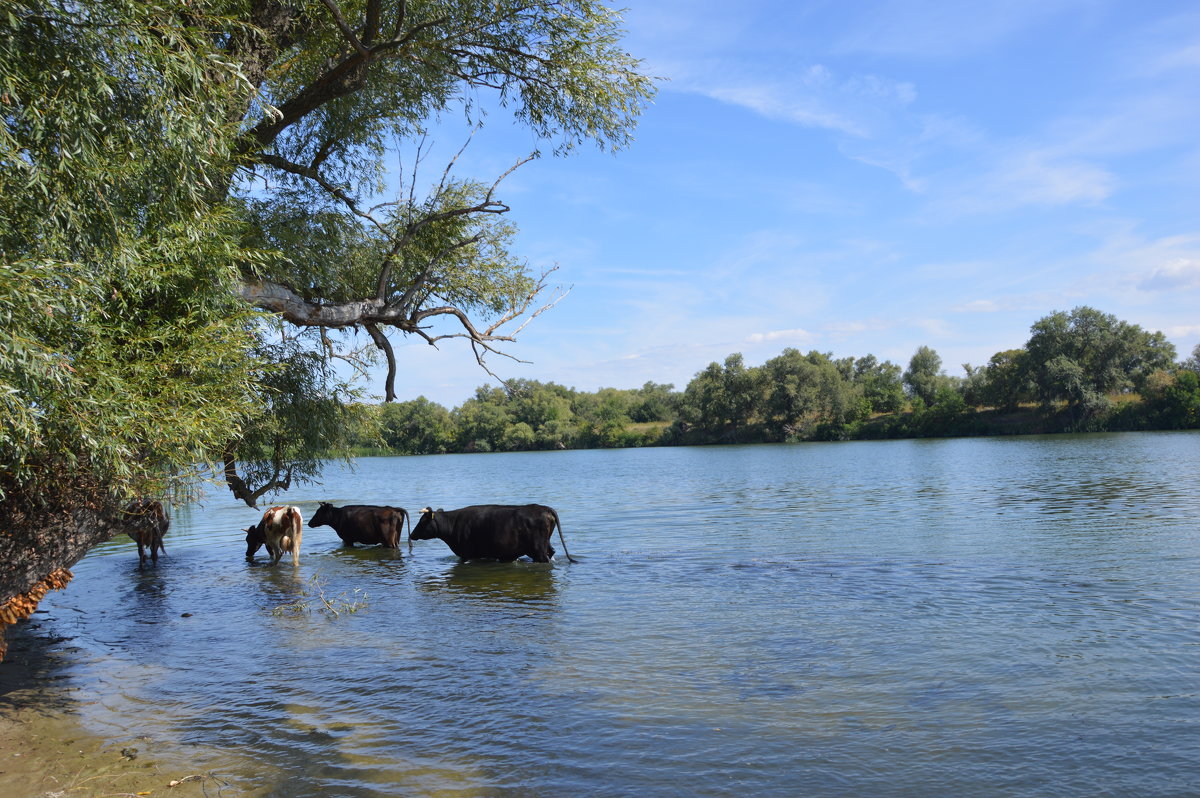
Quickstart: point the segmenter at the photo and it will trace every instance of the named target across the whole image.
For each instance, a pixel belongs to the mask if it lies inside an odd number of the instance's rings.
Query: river
[[[476,503],[546,503],[558,509],[576,563],[459,563],[440,540],[416,542],[414,550],[344,549],[329,527],[305,529],[300,567],[244,562],[243,529],[259,516],[216,488],[197,505],[176,510],[160,564],[141,568],[131,540],[101,545],[76,566],[73,584],[46,597],[31,631],[55,657],[60,708],[98,735],[164,740],[221,777],[228,795],[417,796],[1196,796],[1200,791],[1200,441],[1197,433],[1123,434],[476,455],[362,459],[286,496],[309,519],[319,501],[451,508]]]

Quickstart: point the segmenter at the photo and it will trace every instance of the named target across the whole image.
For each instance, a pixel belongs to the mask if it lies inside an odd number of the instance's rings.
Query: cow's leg
[[[554,550],[548,541],[540,541],[534,546],[530,556],[534,562],[545,563],[551,562],[554,554]]]
[[[139,560],[139,564],[144,564],[147,558],[144,545],[140,538],[136,539],[138,550]]]

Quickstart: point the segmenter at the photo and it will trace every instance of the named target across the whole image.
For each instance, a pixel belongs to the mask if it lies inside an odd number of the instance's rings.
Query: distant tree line
[[[905,368],[874,356],[836,358],[828,353],[788,349],[759,366],[747,366],[741,354],[733,354],[700,370],[681,393],[673,385],[649,382],[637,389],[604,388],[592,393],[530,380],[511,381],[506,388],[480,387],[473,397],[451,411],[425,398],[360,408],[356,440],[362,452],[417,454],[730,443],[1145,429],[1200,428],[1200,345],[1187,360],[1177,363],[1175,347],[1162,336],[1086,306],[1048,315],[1034,323],[1024,348],[997,352],[984,366],[963,365],[964,376],[946,375],[940,356],[931,347],[919,347]]]

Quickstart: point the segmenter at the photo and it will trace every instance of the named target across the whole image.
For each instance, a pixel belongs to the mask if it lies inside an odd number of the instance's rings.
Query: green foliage
[[[1035,322],[1026,348],[1028,367],[1038,398],[1045,403],[1064,401],[1088,414],[1105,410],[1108,394],[1137,390],[1152,371],[1172,367],[1176,351],[1160,332],[1150,333],[1137,326],[1082,305],[1069,313],[1058,311]]]
[[[433,343],[445,337],[468,337],[478,357],[506,338],[497,328],[526,312],[544,284],[512,250],[516,229],[502,217],[508,208],[493,195],[498,185],[452,175],[456,157],[439,177],[419,174],[417,166],[430,154],[423,146],[425,127],[461,109],[468,127],[476,127],[491,112],[501,111],[562,154],[588,140],[607,150],[628,145],[637,118],[654,93],[653,83],[621,45],[621,16],[594,0],[348,0],[335,5],[319,0],[232,7],[257,25],[251,32],[231,22],[210,28],[223,56],[244,69],[248,91],[228,108],[245,133],[238,149],[250,171],[225,182],[239,198],[247,243],[278,255],[246,272],[250,300],[297,325],[323,329],[307,343],[324,358],[342,357],[360,366],[371,357],[345,330],[364,328],[390,367],[396,366],[387,331],[418,335]],[[427,406],[381,416],[382,432],[403,451],[432,451],[461,447],[481,451],[534,444],[561,433],[540,420],[508,435],[510,409],[482,396],[455,411],[454,420],[424,419],[421,425],[455,430],[417,434],[405,417],[430,410]],[[412,173],[396,174],[393,159],[412,152]]]
[[[1200,373],[1191,369],[1181,369],[1173,374],[1163,371],[1154,374],[1147,387],[1143,389],[1143,396],[1155,415],[1153,428],[1186,429],[1200,427]]]
[[[314,481],[320,473],[325,459],[331,456],[349,457],[354,435],[361,439],[369,423],[361,406],[345,402],[342,397],[354,397],[351,388],[337,378],[320,357],[293,339],[270,345],[262,344],[256,354],[266,365],[259,373],[257,387],[265,403],[265,411],[246,424],[235,442],[241,477],[250,488],[254,501],[260,495]]]
[[[686,388],[680,404],[680,417],[682,421],[713,436],[734,441],[741,439],[740,429],[749,423],[752,413],[759,404],[755,375],[746,368],[741,354],[736,353],[728,356],[723,365],[713,362],[693,379]]]
[[[875,356],[867,355],[853,362],[853,380],[861,389],[865,402],[864,413],[890,413],[899,411],[903,407],[905,399],[900,367],[888,361],[879,362]]]
[[[380,428],[383,442],[394,451],[403,454],[435,454],[449,452],[454,444],[456,436],[449,412],[443,407],[422,396],[408,402],[388,403],[381,406]]]
[[[924,346],[910,374],[933,374],[930,402],[914,395],[906,413],[900,366],[871,357],[834,359],[830,354],[787,349],[759,367],[748,367],[737,353],[698,372],[682,393],[653,382],[633,390],[606,388],[590,393],[530,380],[513,381],[506,390],[481,386],[473,398],[451,412],[424,399],[382,407],[385,428],[385,437],[396,452],[474,451],[478,452],[718,443],[734,441],[755,442],[1046,433],[1072,431],[1200,427],[1200,377],[1194,369],[1157,369],[1139,378],[1144,398],[1095,393],[1079,366],[1065,357],[1052,365],[1060,384],[1072,386],[1082,403],[1068,406],[1060,402],[1036,408],[1017,408],[1033,396],[1030,362],[1026,349],[999,352],[981,369],[966,368],[965,381],[941,373],[937,354]],[[435,439],[437,444],[415,443]]]
[[[76,3],[15,2],[0,17],[0,197],[0,449],[0,492],[20,491],[27,499],[52,485],[89,483],[97,496],[165,493],[176,475],[190,471],[258,409],[254,378],[260,365],[253,353],[255,319],[238,295],[239,267],[259,257],[239,244],[237,218],[224,205],[212,201],[210,176],[227,168],[226,155],[235,130],[225,123],[225,96],[220,90],[196,93],[224,71],[196,26],[178,24],[159,8],[136,2]]]
[[[979,404],[992,406],[1005,410],[1014,410],[1023,402],[1032,401],[1034,396],[1034,387],[1028,355],[1025,349],[1001,351],[992,356],[987,366],[982,369],[984,376],[983,384],[980,389]]]
[[[789,348],[779,356],[766,362],[756,373],[760,387],[758,394],[764,398],[757,410],[769,435],[779,440],[810,437],[821,424],[838,426],[852,420],[863,412],[863,388],[852,381],[854,368],[844,369],[827,355],[813,351],[806,355]]]
[[[940,384],[939,378],[942,374],[942,362],[940,357],[932,348],[922,345],[913,355],[903,377],[904,384],[912,396],[919,398],[927,406],[934,404]]]
[[[1200,372],[1200,344],[1197,344],[1193,349],[1190,356],[1180,364],[1180,368],[1196,372]]]

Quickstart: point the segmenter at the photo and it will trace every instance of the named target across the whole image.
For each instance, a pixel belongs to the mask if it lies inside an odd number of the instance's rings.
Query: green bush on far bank
[[[591,393],[555,384],[519,379],[503,389],[485,385],[453,411],[424,398],[363,408],[356,416],[361,428],[351,435],[361,454],[423,454],[808,441],[1200,428],[1200,346],[1182,363],[1174,363],[1175,349],[1161,336],[1086,307],[1052,314],[1034,323],[1026,348],[996,353],[984,367],[964,366],[965,378],[945,375],[937,352],[922,345],[905,369],[872,356],[836,358],[830,354],[789,349],[760,366],[747,366],[739,353],[708,365],[679,393],[673,385],[648,382],[639,389],[604,388]]]

